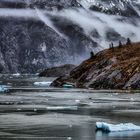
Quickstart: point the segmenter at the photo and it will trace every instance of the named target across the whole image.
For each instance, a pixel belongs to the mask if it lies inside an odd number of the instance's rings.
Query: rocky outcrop
[[[53,82],[52,86],[57,86],[62,88],[63,84],[70,83],[76,87],[88,87],[96,89],[140,89],[140,43],[135,43],[131,45],[125,45],[123,46],[105,50],[98,53],[93,57],[85,61],[80,65],[70,72],[70,75],[66,77],[61,77],[57,79]]]
[[[39,77],[58,77],[62,76],[69,75],[70,71],[72,71],[76,66],[71,64],[67,64],[62,66],[57,67],[53,67],[53,68],[46,69],[39,74]]]

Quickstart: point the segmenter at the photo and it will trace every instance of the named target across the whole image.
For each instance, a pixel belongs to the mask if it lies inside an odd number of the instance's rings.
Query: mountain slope
[[[90,87],[96,89],[140,89],[140,43],[135,43],[131,45],[125,45],[120,48],[120,47],[113,48],[111,49],[107,49],[98,53],[93,57],[85,61],[80,65],[72,71],[68,77],[63,77],[59,78],[54,81],[53,86],[63,86],[63,84],[67,83],[71,83],[77,87]]]
[[[130,37],[134,41],[139,41],[140,37],[139,33],[140,27],[139,12],[140,6],[139,2],[135,0],[131,1],[121,0],[98,0],[100,1],[95,0],[91,2],[83,0],[54,0],[50,1],[46,0],[41,1],[39,0],[34,1],[30,0],[0,0],[0,57],[1,58],[0,65],[1,66],[0,73],[35,73],[45,68],[62,65],[68,63],[77,64],[88,57],[91,50],[96,53],[108,47],[110,42],[117,44],[119,40],[125,43],[126,38]]]

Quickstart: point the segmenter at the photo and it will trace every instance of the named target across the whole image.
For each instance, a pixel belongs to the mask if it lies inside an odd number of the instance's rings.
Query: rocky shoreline
[[[52,84],[52,86],[57,87],[63,87],[64,84],[70,84],[74,86],[72,87],[83,88],[106,89],[130,89],[139,90],[140,88],[140,43],[134,43],[130,45],[124,45],[113,48],[107,49],[100,52],[93,56],[89,59],[85,61],[73,70],[72,70],[68,76],[65,76],[57,78]]]

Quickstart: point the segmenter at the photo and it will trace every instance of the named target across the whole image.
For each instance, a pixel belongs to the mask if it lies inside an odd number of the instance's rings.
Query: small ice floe
[[[136,100],[134,98],[130,98],[130,102],[131,100],[132,102]]]
[[[116,125],[103,122],[96,122],[96,126],[97,130],[100,130],[108,132],[114,132],[129,131],[140,131],[140,126],[137,126],[132,123],[124,123],[118,124]]]
[[[67,140],[72,140],[72,137],[67,137]]]
[[[76,103],[80,103],[80,100],[75,100]]]
[[[43,81],[45,82],[35,82],[34,85],[37,86],[45,86],[49,87],[50,86],[52,82],[48,81],[48,82]]]
[[[17,73],[13,74],[13,76],[19,77],[20,75],[20,73]]]
[[[71,124],[70,123],[69,128],[72,128],[74,126]]]
[[[40,74],[38,73],[34,74],[37,76]]]
[[[4,92],[8,91],[8,90],[7,86],[3,85],[0,85],[0,92]]]
[[[76,106],[49,106],[51,107],[46,107],[46,110],[54,111],[65,110],[77,110],[79,108]]]
[[[74,85],[70,84],[63,84],[63,88],[74,88]]]
[[[34,112],[37,112],[37,109],[34,109]]]

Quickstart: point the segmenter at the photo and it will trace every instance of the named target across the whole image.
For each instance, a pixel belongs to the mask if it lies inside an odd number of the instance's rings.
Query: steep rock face
[[[34,2],[30,1],[30,6],[32,7],[37,6],[39,8],[44,8],[49,10],[53,10],[53,8],[57,8],[58,10],[62,10],[64,8],[75,7],[79,7],[80,6],[78,2],[75,0],[53,0],[49,1],[47,0],[43,2],[39,1],[41,0],[37,0]]]
[[[63,0],[59,1],[53,0],[55,1],[29,1],[31,0],[19,1],[20,0],[6,1],[2,0],[0,3],[0,7],[3,9],[0,15],[0,56],[1,60],[0,65],[0,73],[35,73],[46,68],[52,67],[68,63],[73,63],[71,62],[77,63],[84,58],[88,56],[89,52],[88,43],[92,48],[91,40],[88,39],[82,32],[76,35],[77,38],[80,38],[75,43],[76,38],[74,38],[74,34],[77,33],[73,26],[72,25],[73,31],[70,38],[64,34],[62,34],[50,25],[51,23],[48,25],[42,21],[33,8],[37,7],[43,9],[47,9],[48,7],[53,8],[59,5],[65,6],[63,8],[74,6],[78,6],[76,0],[70,0],[66,2]],[[25,17],[26,9],[29,10],[29,18],[27,12],[27,18]],[[16,12],[12,9],[17,9],[19,13],[17,16]],[[67,28],[65,32],[68,34],[70,30]],[[10,8],[5,10],[4,8]],[[80,41],[82,37],[83,41]],[[80,47],[82,51],[79,51]],[[29,9],[31,7],[32,11]],[[49,9],[52,10],[54,9]]]
[[[135,44],[128,46],[130,45],[125,45],[120,48],[118,47],[113,49],[109,49],[99,52],[98,54],[91,58],[85,61],[79,66],[77,67],[72,71],[71,72],[69,76],[56,79],[52,85],[55,86],[63,86],[63,84],[67,83],[71,83],[77,87],[90,87],[96,89],[140,89],[140,43],[135,43]]]
[[[7,72],[15,73],[19,72],[26,73],[26,72],[33,73],[37,72],[38,68],[42,69],[46,67],[47,66],[52,66],[58,63],[58,61],[62,62],[67,59],[68,53],[71,49],[69,44],[67,40],[63,38],[58,35],[48,27],[47,27],[42,23],[38,21],[32,23],[32,21],[20,20],[12,19],[12,22],[11,20],[3,19],[0,26],[1,33],[0,40],[1,54],[1,58],[2,58],[0,63],[3,68],[2,72]],[[59,50],[58,52],[58,48],[62,48]]]
[[[64,8],[75,7],[77,7],[81,5],[75,0],[50,0],[52,1],[44,0],[21,0],[23,1],[19,0],[1,0],[0,3],[0,7],[3,8],[34,8],[36,7],[42,9],[53,10],[53,8],[57,8],[56,9],[58,8],[60,10]]]
[[[79,59],[79,61],[82,57],[84,58],[89,52],[88,47],[85,46],[92,42],[85,37],[81,43],[80,40],[80,34],[79,37],[79,41],[76,43],[73,41],[63,37],[58,34],[53,30],[40,21],[35,21],[23,19],[8,18],[1,18],[0,27],[0,55],[1,59],[0,64],[1,67],[0,72],[5,73],[36,73],[42,69],[42,70],[48,67],[58,66],[58,65],[75,62]],[[79,51],[80,47],[82,51]]]
[[[93,2],[82,0],[34,0],[1,0],[0,3],[0,59],[1,57],[0,66],[0,73],[36,73],[43,69],[61,65],[69,63],[77,64],[82,61],[88,57],[91,50],[95,52],[99,52],[101,50],[106,48],[110,42],[118,43],[118,40],[125,41],[126,38],[129,37],[136,41],[140,39],[139,34],[140,25],[139,16],[139,11],[140,7],[139,2],[135,0],[131,1],[121,0],[118,1],[110,0],[105,1],[101,0],[98,1],[94,0]],[[119,10],[114,9],[115,7]],[[38,11],[34,9],[38,9],[39,13]]]

